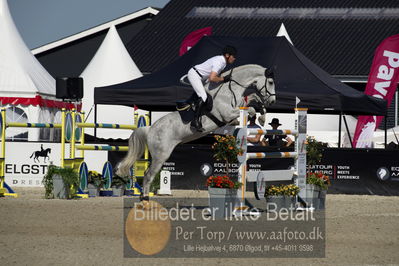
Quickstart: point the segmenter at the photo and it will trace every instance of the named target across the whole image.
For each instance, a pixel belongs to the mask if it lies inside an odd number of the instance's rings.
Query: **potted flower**
[[[43,178],[42,182],[44,186],[45,190],[45,198],[52,198],[71,199],[74,195],[79,187],[79,176],[77,172],[75,172],[73,168],[63,168],[50,164],[47,172]]]
[[[299,187],[293,184],[286,185],[282,184],[283,185],[273,185],[266,187],[265,192],[265,197],[267,205],[267,209],[272,210],[278,210],[282,208],[290,208],[290,207],[295,205],[295,197],[298,195],[299,191]]]
[[[324,209],[325,204],[325,200],[328,187],[330,184],[330,180],[328,176],[320,172],[309,172],[307,173],[306,182],[306,195],[308,202],[312,204],[314,208],[319,209],[317,208]]]
[[[211,176],[207,179],[206,186],[208,187],[209,197],[209,207],[210,205],[212,215],[217,218],[221,218],[230,216],[233,208],[234,208],[237,191],[237,189],[241,187],[242,184],[240,182],[236,182],[226,175],[222,176]]]
[[[95,171],[89,171],[88,178],[88,192],[90,197],[100,196],[99,195],[100,190],[103,186],[104,182],[104,180],[101,174]]]
[[[119,197],[124,195],[124,191],[127,183],[128,183],[128,178],[126,177],[121,177],[116,175],[114,176],[113,176],[111,185],[113,194],[113,196],[115,196]]]
[[[222,136],[218,135],[215,135],[216,142],[211,146],[214,152],[214,158],[218,161],[225,161],[225,175],[215,176],[210,176],[207,180],[206,186],[207,184],[209,195],[209,204],[213,216],[219,218],[230,216],[235,203],[237,191],[242,185],[240,182],[235,182],[229,177],[230,169],[230,164],[237,162],[237,155],[242,152],[242,149],[238,148],[236,144],[236,138],[231,135]]]
[[[229,135],[224,136],[216,135],[215,136],[216,141],[212,146],[212,148],[214,152],[214,158],[218,161],[223,161],[226,163],[225,170],[226,175],[229,175],[230,170],[229,169],[231,163],[236,163],[238,154],[242,153],[242,149],[238,148],[235,136]]]
[[[308,166],[320,164],[322,159],[323,150],[328,147],[328,143],[321,142],[316,140],[313,136],[308,136],[306,140],[306,158]]]

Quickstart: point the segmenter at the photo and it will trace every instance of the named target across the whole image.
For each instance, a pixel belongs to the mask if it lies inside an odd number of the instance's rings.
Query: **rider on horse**
[[[215,56],[209,59],[204,62],[193,67],[188,71],[188,79],[190,83],[194,89],[199,98],[195,112],[195,117],[191,125],[198,131],[203,131],[202,124],[200,118],[203,107],[207,101],[207,94],[204,87],[204,83],[207,79],[211,82],[226,82],[230,81],[231,77],[230,75],[225,76],[224,78],[220,76],[220,74],[227,64],[231,64],[236,60],[237,51],[235,47],[231,46],[226,46],[223,50],[221,55]]]

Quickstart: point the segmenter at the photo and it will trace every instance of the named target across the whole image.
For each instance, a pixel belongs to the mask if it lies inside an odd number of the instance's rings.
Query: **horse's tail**
[[[35,152],[34,151],[30,157],[31,158],[34,156]]]
[[[136,129],[132,134],[129,139],[129,147],[127,155],[125,157],[118,166],[117,168],[116,175],[123,177],[125,176],[129,176],[130,174],[130,169],[133,165],[137,159],[138,159],[143,155],[146,145],[147,140],[146,139],[149,128],[150,127],[143,127]]]

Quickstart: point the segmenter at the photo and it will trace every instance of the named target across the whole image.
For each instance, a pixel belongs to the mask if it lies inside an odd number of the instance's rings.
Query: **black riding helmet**
[[[223,55],[227,54],[235,56],[237,55],[237,49],[235,47],[228,45],[224,47],[222,53]]]

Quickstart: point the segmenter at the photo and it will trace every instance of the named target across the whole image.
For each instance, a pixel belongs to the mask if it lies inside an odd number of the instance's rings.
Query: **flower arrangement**
[[[218,135],[215,135],[216,142],[212,145],[212,149],[214,150],[214,158],[219,161],[225,161],[226,163],[226,174],[230,173],[229,172],[229,163],[233,163],[237,162],[237,155],[241,153],[242,153],[242,149],[237,147],[237,143],[235,137],[231,135],[222,136]]]
[[[220,188],[225,188],[236,189],[240,188],[242,184],[239,182],[235,182],[230,179],[231,178],[226,175],[224,176],[210,176],[207,180],[206,185],[207,187]]]
[[[328,176],[320,172],[309,172],[307,173],[306,182],[308,184],[310,184],[318,186],[322,189],[327,191],[329,184],[330,186],[331,182]]]
[[[114,175],[112,179],[112,181],[111,186],[117,188],[124,188],[129,181],[127,177],[123,177],[115,175]]]
[[[266,198],[268,196],[296,196],[299,192],[299,187],[293,184],[289,184],[291,185],[278,185],[280,186],[273,185],[266,187],[265,194]]]
[[[306,153],[307,159],[307,164],[310,165],[316,165],[321,163],[323,150],[324,149],[328,147],[328,143],[321,142],[317,141],[314,137],[310,136],[308,136],[306,140],[306,144],[307,154]]]
[[[67,197],[69,199],[73,198],[76,191],[79,186],[79,177],[76,171],[72,168],[63,168],[50,164],[47,172],[43,178],[42,182],[44,186],[45,190],[45,198],[48,199],[56,197],[53,193],[54,186],[53,181],[53,176],[57,175],[61,176],[62,180],[63,180],[66,191]]]
[[[88,178],[88,183],[93,185],[99,188],[102,188],[104,184],[104,179],[103,179],[101,174],[95,171],[89,171]]]

